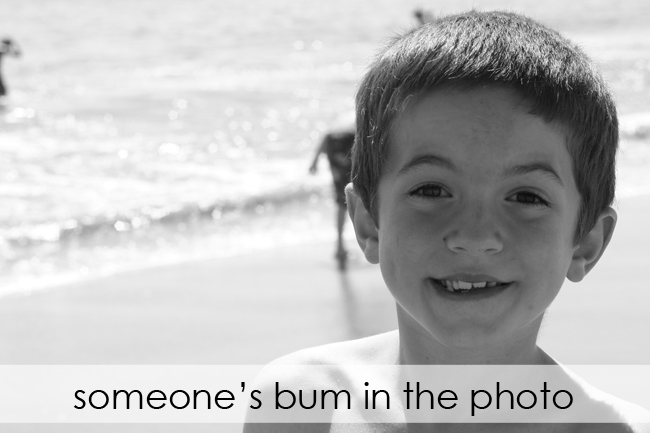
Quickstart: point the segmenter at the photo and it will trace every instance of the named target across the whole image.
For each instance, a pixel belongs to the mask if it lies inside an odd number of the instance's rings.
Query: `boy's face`
[[[446,346],[474,348],[494,345],[500,342],[535,339],[544,312],[558,293],[577,249],[572,242],[578,214],[580,198],[574,179],[565,136],[561,128],[528,113],[528,106],[513,91],[491,87],[469,90],[440,90],[421,97],[396,119],[390,132],[388,156],[378,189],[379,210],[378,257],[384,278],[399,306],[400,326],[426,331]]]

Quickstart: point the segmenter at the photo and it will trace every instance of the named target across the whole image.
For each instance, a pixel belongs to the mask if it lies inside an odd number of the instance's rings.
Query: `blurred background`
[[[599,62],[616,95],[623,118],[624,151],[621,158],[619,195],[634,195],[650,191],[650,24],[650,3],[642,0],[590,1],[427,1],[349,0],[314,1],[294,0],[196,0],[174,1],[148,0],[0,0],[0,37],[10,37],[23,49],[21,58],[3,57],[2,72],[8,92],[0,113],[0,296],[151,266],[236,254],[278,246],[333,239],[335,235],[330,177],[324,160],[317,176],[308,176],[309,161],[329,125],[342,113],[352,111],[355,87],[369,59],[388,38],[415,25],[413,11],[418,7],[439,15],[469,8],[508,8],[525,12],[577,40]]]

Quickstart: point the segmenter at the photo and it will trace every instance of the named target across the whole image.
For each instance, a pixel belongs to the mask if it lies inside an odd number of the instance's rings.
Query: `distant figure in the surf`
[[[429,11],[421,9],[416,9],[413,13],[414,16],[417,20],[420,26],[421,25],[425,24],[434,20],[434,15]]]
[[[317,171],[318,160],[321,153],[325,153],[328,159],[332,175],[336,203],[337,203],[336,221],[337,235],[337,248],[335,256],[339,264],[339,269],[344,269],[347,262],[347,251],[344,245],[343,238],[343,232],[345,221],[347,217],[347,209],[345,201],[345,187],[350,182],[351,162],[350,153],[354,142],[355,132],[353,124],[345,127],[335,129],[326,134],[318,148],[310,168],[310,173],[315,174]]]
[[[17,57],[21,55],[20,49],[16,43],[11,39],[9,38],[3,38],[0,42],[0,98],[2,98],[7,94],[7,90],[4,84],[2,74],[2,60],[5,55],[9,55]]]

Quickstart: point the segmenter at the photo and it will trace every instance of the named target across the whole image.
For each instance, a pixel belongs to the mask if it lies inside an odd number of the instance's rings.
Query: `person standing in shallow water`
[[[351,180],[351,162],[350,153],[354,143],[355,133],[353,128],[347,128],[330,132],[325,136],[317,150],[310,168],[310,173],[315,174],[317,171],[318,160],[321,153],[325,153],[329,161],[332,177],[337,208],[336,220],[337,234],[337,248],[335,256],[339,264],[339,269],[344,269],[347,263],[347,251],[343,242],[343,232],[345,221],[347,217],[347,209],[345,201],[345,187]]]
[[[18,46],[12,39],[8,38],[3,38],[0,42],[0,97],[4,97],[7,93],[7,90],[4,84],[2,76],[2,60],[4,55],[11,55],[17,57],[21,55],[21,52]]]

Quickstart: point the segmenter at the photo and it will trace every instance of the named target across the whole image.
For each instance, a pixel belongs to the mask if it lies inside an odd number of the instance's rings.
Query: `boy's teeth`
[[[457,291],[467,291],[475,288],[494,287],[499,283],[495,282],[474,282],[472,283],[463,281],[455,280],[441,280],[440,282],[446,287],[448,291],[452,292]]]

